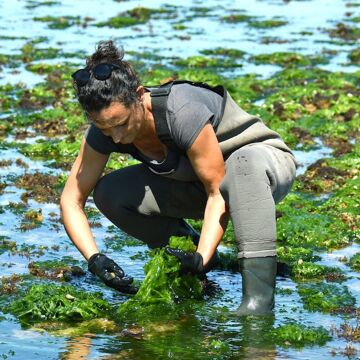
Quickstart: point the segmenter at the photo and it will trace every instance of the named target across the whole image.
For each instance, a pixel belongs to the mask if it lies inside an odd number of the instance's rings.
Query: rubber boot
[[[251,315],[271,315],[274,307],[274,302],[275,284],[277,265],[276,256],[270,257],[246,258],[240,259],[240,269],[242,276],[242,302],[240,306],[236,311],[236,315],[240,316]]]
[[[192,239],[193,243],[197,246],[199,243],[200,238],[200,234],[189,224],[184,220],[181,221],[181,222],[179,231],[176,236],[190,236]],[[216,250],[214,254],[206,266],[206,272],[211,271],[220,261],[220,259],[218,251]]]

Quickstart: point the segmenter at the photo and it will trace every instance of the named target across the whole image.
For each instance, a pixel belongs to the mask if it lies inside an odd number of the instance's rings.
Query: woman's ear
[[[138,98],[140,102],[141,101],[143,100],[144,92],[145,94],[144,88],[141,84],[136,90],[137,98]]]

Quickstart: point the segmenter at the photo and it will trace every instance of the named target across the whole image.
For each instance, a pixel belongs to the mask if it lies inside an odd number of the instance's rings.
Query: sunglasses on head
[[[72,74],[72,77],[78,86],[83,86],[87,84],[90,78],[91,74],[98,80],[102,80],[103,81],[108,79],[111,75],[113,70],[121,69],[120,68],[120,66],[114,64],[108,63],[101,63],[97,65],[92,69],[91,70],[87,68],[77,70],[77,71]]]

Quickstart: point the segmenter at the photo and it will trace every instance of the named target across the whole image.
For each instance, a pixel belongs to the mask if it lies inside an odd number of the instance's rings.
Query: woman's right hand
[[[130,285],[132,284],[134,278],[125,276],[123,269],[115,262],[109,258],[105,255],[100,253],[95,253],[89,258],[88,263],[88,268],[90,272],[97,276],[108,286],[121,292],[131,294],[135,294],[138,289],[134,286]]]

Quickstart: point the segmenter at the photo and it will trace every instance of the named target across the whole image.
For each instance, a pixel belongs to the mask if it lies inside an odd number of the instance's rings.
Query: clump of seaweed
[[[151,318],[156,318],[162,314],[175,311],[175,305],[187,299],[202,299],[202,289],[200,281],[197,277],[189,274],[179,275],[180,265],[178,260],[173,256],[166,254],[164,249],[157,249],[152,252],[152,259],[144,266],[145,277],[136,295],[131,299],[120,305],[117,314],[122,321],[145,321]],[[168,246],[188,251],[195,251],[196,248],[191,239],[184,237],[172,237]]]
[[[111,18],[107,21],[96,23],[95,26],[100,27],[108,26],[114,28],[119,28],[131,26],[136,25],[143,24],[150,20],[151,17],[156,14],[167,14],[172,11],[165,9],[153,9],[142,7],[140,6],[119,14],[118,16]]]
[[[247,22],[252,19],[253,19],[253,17],[242,13],[233,13],[233,14],[222,17],[221,20],[228,23],[234,23]]]
[[[220,58],[204,56],[191,56],[185,59],[179,59],[174,61],[174,65],[181,66],[188,68],[228,68],[241,67],[242,65],[236,62],[234,58]]]
[[[255,55],[249,59],[257,64],[272,64],[279,65],[287,67],[302,66],[307,66],[317,64],[323,64],[328,62],[328,59],[320,55],[302,55],[297,53],[283,52],[276,52],[278,53],[264,54]]]
[[[270,335],[273,340],[277,344],[281,346],[287,347],[291,347],[300,348],[306,346],[324,345],[327,341],[331,340],[331,337],[327,330],[321,326],[319,327],[310,327],[302,325],[295,323],[287,323],[289,324],[282,325],[270,331]]]
[[[356,301],[346,286],[335,284],[318,283],[314,284],[303,284],[298,287],[299,293],[304,303],[304,308],[310,311],[315,311],[339,313],[352,311],[353,313],[355,310],[355,305]]]
[[[354,270],[360,272],[360,252],[358,252],[350,258],[349,262],[349,266]]]
[[[350,60],[352,64],[356,65],[360,65],[360,49],[354,49],[349,53],[348,57]]]
[[[357,309],[356,316],[356,321],[354,325],[353,326],[347,323],[342,323],[339,328],[333,328],[333,332],[338,336],[344,338],[348,341],[351,341],[360,342],[360,311],[358,310]]]
[[[76,324],[76,325],[72,323],[70,327],[68,323],[58,322],[40,322],[35,324],[31,326],[31,330],[38,331],[46,331],[56,336],[69,337],[73,337],[92,334],[100,334],[104,333],[109,334],[121,331],[120,330],[118,325],[115,321],[105,318],[93,318],[95,319],[86,320]]]
[[[243,57],[245,53],[244,51],[238,49],[230,48],[216,47],[218,48],[201,50],[200,53],[204,54],[205,55],[211,55],[216,56],[227,57],[231,58],[238,59]]]
[[[6,294],[8,295],[11,294],[18,292],[18,289],[16,285],[18,283],[22,280],[22,277],[21,276],[16,274],[12,274],[10,277],[5,277],[4,275],[1,279],[0,293],[1,295]]]
[[[34,17],[33,19],[34,21],[43,22],[47,23],[49,28],[52,29],[65,29],[74,25],[76,25],[86,27],[88,21],[92,20],[91,18],[85,17],[82,22],[80,16],[62,16],[58,17],[52,16],[44,16],[42,17]]]
[[[100,293],[89,293],[79,290],[72,286],[68,285],[57,286],[53,284],[41,284],[32,286],[25,292],[24,296],[14,301],[5,307],[4,311],[15,315],[24,326],[33,323],[47,320],[52,321],[74,322],[96,318],[105,317],[109,314],[111,307],[109,303],[103,299]]]
[[[350,171],[346,171],[346,180],[339,189],[328,198],[324,199],[312,197],[306,194],[296,193],[289,194],[285,200],[278,207],[283,215],[277,220],[278,228],[278,238],[282,245],[291,246],[299,246],[300,243],[304,248],[311,247],[315,249],[324,249],[329,250],[343,247],[351,243],[360,237],[358,224],[359,218],[359,204],[357,200],[357,194],[360,182],[360,178],[355,174]],[[346,170],[351,167],[356,167],[357,161],[357,149],[350,154],[346,154],[341,160],[337,160],[336,168],[339,170],[332,170],[338,177],[341,170]],[[326,180],[318,176],[318,186],[324,189]],[[293,188],[300,189],[305,185],[297,182]],[[335,162],[329,163],[329,166],[335,165]],[[315,182],[313,180],[311,186],[314,186]],[[332,183],[335,188],[338,186]]]
[[[32,174],[27,173],[20,177],[16,180],[15,185],[20,188],[27,190],[27,192],[22,195],[22,200],[25,201],[29,198],[32,198],[39,202],[44,203],[58,203],[60,191],[58,181],[58,177],[40,173],[41,172],[36,172]]]
[[[42,225],[43,219],[42,210],[41,208],[37,210],[35,210],[31,209],[24,213],[24,216],[19,228],[22,231],[30,230],[38,227]]]
[[[356,28],[357,27],[352,27],[343,23],[337,23],[336,28],[328,30],[330,37],[335,37],[340,38],[347,41],[355,41],[360,38],[360,29]]]
[[[277,19],[270,19],[268,20],[259,20],[249,21],[248,24],[251,27],[260,29],[264,29],[278,27],[288,24],[288,21]]]
[[[348,171],[337,169],[328,165],[326,159],[320,159],[308,167],[306,173],[298,178],[302,183],[297,188],[314,193],[332,192],[333,191],[340,188],[345,182],[347,178],[350,174]]]
[[[44,261],[30,262],[28,266],[29,272],[33,275],[41,278],[45,278],[53,280],[58,280],[62,281],[63,280],[67,281],[74,277],[84,276],[85,274],[84,270],[79,266],[74,264],[73,260],[71,265],[68,261],[64,261],[47,260],[49,261]]]
[[[1,254],[7,251],[12,251],[10,250],[16,249],[16,242],[14,241],[9,240],[9,237],[4,236],[0,236],[0,254]]]
[[[293,276],[297,279],[326,279],[329,281],[337,281],[345,279],[345,274],[344,276],[339,268],[331,267],[310,262],[298,261],[296,265],[292,268],[292,272]]]

